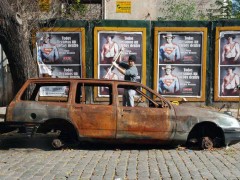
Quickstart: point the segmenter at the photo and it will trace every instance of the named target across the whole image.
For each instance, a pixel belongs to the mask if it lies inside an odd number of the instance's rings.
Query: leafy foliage
[[[163,17],[159,17],[158,20],[192,20],[196,17],[201,18],[202,16],[202,12],[196,12],[197,8],[195,3],[193,2],[186,1],[168,0],[163,3],[163,7],[165,8],[161,8],[160,11],[162,11],[164,15]]]
[[[218,0],[214,3],[221,8],[217,9],[219,10],[220,14],[216,16],[219,19],[231,19],[232,17],[232,0]]]
[[[240,0],[233,0],[232,4],[232,8],[233,14],[237,19],[240,19]]]
[[[64,13],[63,11],[63,16],[66,18],[71,18],[75,19],[74,17],[78,16],[76,17],[78,17],[84,14],[87,10],[86,6],[83,4],[81,4],[81,0],[72,0],[71,2],[67,2],[65,8]]]
[[[229,19],[239,19],[240,17],[240,0],[216,0],[214,4],[211,4],[212,8],[208,9],[207,8],[205,13],[201,9],[200,11],[196,2],[181,1],[175,0],[164,1],[163,6],[165,8],[161,8],[160,11],[162,11],[164,15],[163,17],[159,17],[158,20],[208,20]]]

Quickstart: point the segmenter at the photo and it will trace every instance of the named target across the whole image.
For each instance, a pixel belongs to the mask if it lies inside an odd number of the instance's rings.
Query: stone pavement
[[[80,144],[79,146],[61,150],[52,150],[50,144],[53,137],[42,136],[30,138],[12,135],[7,137],[1,137],[2,141],[0,148],[0,179],[21,179],[25,180],[28,179],[41,180],[62,179],[75,180],[79,179],[83,180],[87,179],[96,180],[121,180],[126,179],[133,180],[137,179],[141,180],[156,179],[208,179],[240,179],[240,143],[234,145],[227,148],[216,149],[212,150],[192,150],[181,148],[170,148],[153,145],[112,145],[92,143],[93,144]]]

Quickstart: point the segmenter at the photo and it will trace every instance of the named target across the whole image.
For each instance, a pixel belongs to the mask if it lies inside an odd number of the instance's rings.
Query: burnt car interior
[[[104,84],[86,83],[79,83],[77,86],[76,94],[75,98],[75,102],[79,104],[97,104],[101,105],[102,104],[106,104],[111,105],[112,103],[112,85],[110,84]],[[95,101],[94,98],[94,92],[98,92],[100,95],[105,97],[104,100],[105,98],[104,102]]]
[[[70,83],[65,83],[61,82],[57,83],[46,83],[48,82],[40,83],[32,83],[28,86],[21,97],[21,100],[37,101],[56,102],[68,102]],[[113,90],[112,84],[104,83],[78,83],[76,90],[75,103],[80,104],[96,104],[100,105],[103,104],[112,105]],[[170,106],[164,100],[160,98],[160,101],[155,101],[153,98],[156,94],[150,91],[142,86],[136,85],[131,85],[131,86],[124,84],[120,84],[117,86],[119,101],[122,101],[122,96],[124,92],[124,89],[132,89],[136,91],[135,100],[135,107],[141,107],[162,108],[166,108]],[[99,97],[104,97],[104,101],[96,101],[94,98],[94,93],[97,93]],[[119,102],[119,105],[122,105],[122,102]]]
[[[161,101],[156,102],[153,98],[155,94],[147,89],[141,86],[137,86],[122,85],[118,85],[118,89],[132,89],[136,91],[136,100],[135,107],[144,107],[161,108],[167,108],[168,106],[168,104],[161,99]]]

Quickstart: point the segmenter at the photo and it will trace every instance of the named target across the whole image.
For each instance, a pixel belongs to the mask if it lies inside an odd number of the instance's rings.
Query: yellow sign
[[[179,101],[173,101],[170,103],[177,105],[179,105]]]
[[[131,13],[131,1],[116,1],[116,13]]]

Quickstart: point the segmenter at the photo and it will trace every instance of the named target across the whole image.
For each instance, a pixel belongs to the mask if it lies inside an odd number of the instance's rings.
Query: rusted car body
[[[205,109],[173,105],[166,99],[151,89],[139,83],[112,80],[56,78],[42,78],[38,79],[29,79],[23,86],[14,99],[7,108],[5,120],[0,126],[0,131],[12,130],[18,128],[20,132],[25,132],[29,135],[34,135],[34,133],[46,133],[54,131],[60,132],[59,138],[54,140],[52,144],[56,148],[61,147],[66,141],[71,140],[89,141],[92,140],[117,141],[137,143],[151,143],[181,145],[197,145],[206,148],[217,146],[229,145],[240,141],[240,126],[238,121],[233,117],[220,113],[208,111]],[[122,93],[125,88],[130,88],[136,91],[135,107],[130,107],[122,106]]]

